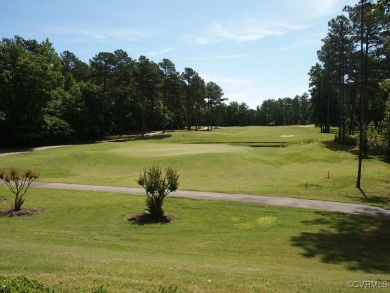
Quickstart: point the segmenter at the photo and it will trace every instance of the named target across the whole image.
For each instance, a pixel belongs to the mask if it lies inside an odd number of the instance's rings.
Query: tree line
[[[184,129],[197,129],[202,125],[211,127],[221,120],[218,109],[224,100],[222,87],[211,81],[206,83],[195,70],[186,67],[181,74],[177,71],[173,62],[167,59],[156,63],[143,56],[133,60],[123,49],[112,52],[100,52],[91,59],[88,64],[82,61],[72,52],[66,51],[58,55],[48,39],[40,43],[35,40],[28,40],[16,35],[13,39],[3,39],[0,44],[0,132],[2,145],[29,145],[47,143],[57,143],[69,141],[81,141],[100,138],[110,134],[139,133],[143,134],[151,130]]]
[[[124,50],[98,53],[86,63],[68,50],[58,54],[49,41],[26,40],[19,36],[10,39],[4,38],[0,43],[0,144],[22,146],[92,140],[115,134],[139,133],[143,136],[147,131],[184,129],[197,130],[201,127],[262,125],[286,125],[314,123],[323,132],[329,132],[332,125],[338,127],[337,141],[347,143],[362,130],[366,149],[375,148],[383,150],[390,156],[390,101],[389,56],[390,51],[389,30],[389,0],[378,0],[376,4],[368,0],[362,0],[353,7],[345,7],[343,14],[332,19],[328,25],[328,32],[318,53],[318,61],[309,72],[309,92],[293,98],[267,99],[254,109],[243,103],[232,101],[228,103],[220,86],[214,82],[206,82],[194,69],[186,67],[180,74],[171,60],[165,59],[157,63],[143,56],[133,60]]]
[[[197,130],[202,126],[211,129],[218,126],[280,125],[309,123],[307,112],[309,98],[307,94],[290,99],[268,100],[255,110],[250,108],[247,104],[233,101],[228,104],[221,87],[212,81],[206,83],[196,71],[191,68],[185,68],[180,74],[171,60],[165,59],[156,63],[143,56],[133,60],[123,49],[112,52],[100,52],[86,63],[82,61],[73,53],[68,51],[58,54],[48,39],[40,43],[35,40],[27,40],[19,36],[10,39],[4,38],[0,43],[0,132],[1,138],[0,145],[26,146],[30,145],[60,143],[98,139],[111,134],[139,133],[143,136],[147,131],[160,130],[164,131],[180,129]]]
[[[362,156],[366,156],[368,151],[376,149],[382,152],[390,159],[390,81],[389,77],[390,63],[389,19],[390,5],[390,0],[380,0],[376,2],[368,0],[361,0],[354,6],[346,6],[341,14],[329,21],[327,35],[322,41],[322,47],[317,53],[319,62],[313,66],[309,72],[310,80],[310,106],[311,120],[320,128],[321,132],[329,132],[331,126],[338,126],[337,141],[344,144],[355,143],[354,137],[358,136],[361,143]]]
[[[211,81],[206,83],[196,71],[191,68],[185,68],[181,74],[177,71],[173,62],[167,59],[156,63],[143,56],[133,60],[123,49],[112,52],[100,52],[86,63],[68,50],[58,55],[48,39],[40,43],[35,40],[27,40],[19,36],[9,39],[4,38],[0,43],[0,125],[1,145],[12,145],[23,146],[48,143],[59,143],[97,139],[111,134],[138,133],[144,134],[154,130],[197,129],[206,126],[210,129],[216,126],[281,125],[309,122],[307,115],[308,94],[292,99],[267,100],[255,110],[250,108],[246,103],[231,102],[226,105],[222,87]]]

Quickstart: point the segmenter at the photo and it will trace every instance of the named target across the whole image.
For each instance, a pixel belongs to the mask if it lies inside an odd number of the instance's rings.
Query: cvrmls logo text
[[[367,280],[364,280],[360,281],[350,281],[347,283],[348,287],[353,288],[372,288],[370,289],[377,288],[388,288],[390,287],[390,283],[387,281],[377,281]]]

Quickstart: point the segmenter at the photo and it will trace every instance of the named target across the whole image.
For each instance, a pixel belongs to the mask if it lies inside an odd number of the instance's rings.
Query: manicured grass
[[[370,199],[365,198],[355,186],[357,167],[356,150],[341,147],[333,143],[334,134],[321,134],[318,129],[311,127],[287,126],[289,127],[241,127],[221,128],[211,131],[179,131],[158,135],[141,140],[134,137],[128,137],[121,141],[71,146],[5,157],[1,157],[1,167],[32,168],[40,172],[42,181],[90,184],[129,186],[137,186],[135,179],[144,167],[155,163],[165,167],[170,166],[178,170],[180,177],[180,189],[237,193],[263,194],[360,203],[376,204],[390,206],[390,165],[374,158],[364,161],[362,189]]]
[[[193,200],[168,197],[165,206],[166,212],[177,217],[172,223],[138,226],[127,221],[126,216],[142,211],[144,206],[144,197],[120,194],[31,189],[27,194],[25,206],[32,208],[45,208],[45,213],[28,217],[10,218],[0,218],[0,274],[8,276],[24,275],[41,281],[60,292],[71,292],[86,291],[103,285],[110,292],[138,292],[163,286],[176,285],[184,292],[348,292],[347,282],[365,280],[389,280],[390,266],[390,221],[366,217],[317,212],[299,209],[261,206],[237,203]],[[8,201],[0,204],[0,209],[9,207],[11,199],[4,186],[0,186],[0,195],[6,195]]]

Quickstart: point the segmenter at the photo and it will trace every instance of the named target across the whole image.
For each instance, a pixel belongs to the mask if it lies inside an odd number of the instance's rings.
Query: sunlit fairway
[[[168,224],[136,225],[126,220],[129,215],[142,211],[145,197],[122,194],[91,192],[30,189],[26,199],[25,207],[46,209],[42,214],[26,217],[0,218],[0,274],[8,276],[24,275],[41,281],[58,292],[89,292],[102,286],[109,292],[144,292],[148,290],[157,290],[159,286],[175,285],[182,292],[349,292],[348,282],[364,280],[389,280],[390,266],[389,242],[390,238],[389,221],[366,217],[327,213],[291,208],[259,206],[249,204],[173,198],[166,198],[165,211],[177,219]],[[6,196],[7,202],[0,202],[0,210],[9,207],[12,199],[7,193],[5,187],[1,185],[0,194]]]
[[[287,127],[235,127],[214,129],[210,131],[178,131],[159,134],[142,139],[136,136],[129,136],[116,141],[62,147],[9,156],[0,157],[1,167],[31,168],[40,172],[41,181],[124,186],[136,186],[135,178],[147,165],[160,164],[163,168],[170,166],[178,170],[180,177],[180,189],[237,193],[263,194],[351,202],[362,202],[372,204],[389,205],[390,191],[390,165],[375,157],[364,161],[363,181],[362,186],[368,200],[355,187],[357,168],[356,149],[341,147],[333,143],[334,134],[320,134],[318,129],[311,127],[289,126]]]
[[[32,188],[27,192],[25,208],[45,209],[43,213],[26,217],[0,217],[0,275],[11,276],[22,275],[39,280],[57,292],[90,292],[102,286],[110,292],[157,292],[159,286],[177,285],[179,292],[349,292],[354,281],[389,281],[390,267],[390,226],[389,220],[300,209],[253,205],[235,202],[196,200],[168,197],[164,206],[166,212],[176,218],[169,224],[136,225],[128,221],[127,217],[143,211],[145,196],[85,191],[67,191]],[[367,199],[354,186],[357,165],[355,149],[341,147],[333,143],[334,134],[321,134],[313,127],[285,127],[240,127],[194,132],[178,131],[159,134],[142,139],[136,136],[91,144],[68,146],[0,157],[0,168],[33,169],[41,173],[40,181],[125,186],[137,186],[135,179],[145,167],[154,164],[177,169],[180,176],[180,189],[274,195],[384,205],[389,205],[390,166],[374,157],[364,161],[363,186]],[[0,185],[0,209],[11,208],[12,196],[4,185]]]

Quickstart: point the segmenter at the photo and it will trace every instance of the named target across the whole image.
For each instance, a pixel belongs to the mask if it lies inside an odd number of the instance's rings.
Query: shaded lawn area
[[[388,220],[362,216],[333,214],[317,212],[318,217],[309,221],[305,220],[301,224],[311,227],[321,227],[320,231],[312,232],[302,232],[298,235],[291,238],[292,245],[303,249],[302,255],[308,258],[318,258],[325,263],[344,265],[346,269],[354,271],[363,271],[369,273],[381,273],[390,274],[390,221]]]

